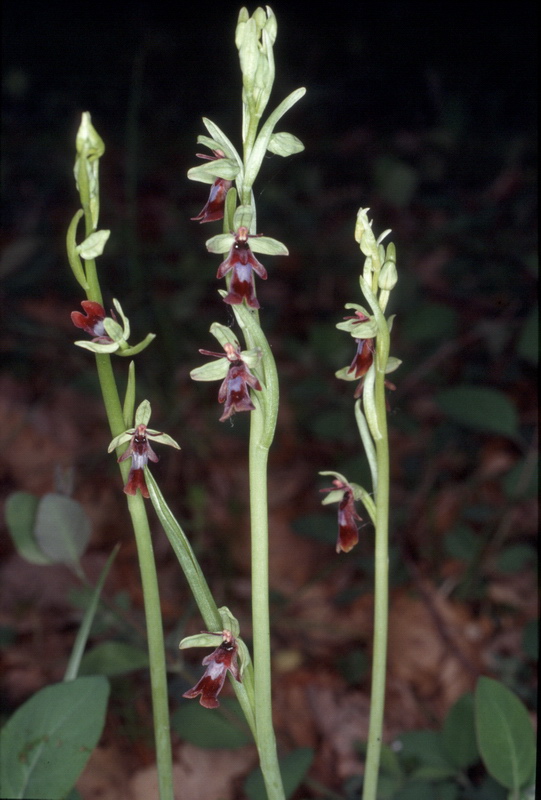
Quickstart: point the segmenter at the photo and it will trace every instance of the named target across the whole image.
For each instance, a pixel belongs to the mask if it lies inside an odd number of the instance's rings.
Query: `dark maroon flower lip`
[[[241,226],[234,235],[235,239],[228,256],[220,265],[217,272],[217,278],[222,279],[232,270],[231,280],[229,286],[229,291],[224,301],[233,305],[240,304],[245,300],[248,306],[255,309],[259,309],[260,305],[255,294],[254,272],[265,281],[268,277],[266,269],[255,257],[249,245],[248,240],[250,236],[246,227]]]
[[[220,705],[218,695],[223,687],[228,669],[238,682],[242,682],[237,659],[238,647],[237,641],[230,631],[222,631],[223,640],[219,647],[203,659],[202,664],[207,667],[204,674],[194,687],[184,693],[183,697],[190,699],[200,696],[200,704],[208,709],[216,708]]]
[[[104,343],[110,343],[113,341],[106,333],[103,322],[106,316],[104,308],[97,302],[87,300],[80,302],[85,314],[78,311],[71,312],[71,319],[74,325],[94,337],[92,341]]]

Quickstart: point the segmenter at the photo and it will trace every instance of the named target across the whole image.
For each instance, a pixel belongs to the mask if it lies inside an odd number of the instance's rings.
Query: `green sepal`
[[[386,374],[391,373],[398,369],[402,363],[402,360],[398,359],[399,358],[389,356],[387,360],[385,371]]]
[[[349,381],[357,381],[360,379],[355,377],[355,373],[353,369],[353,371],[349,372],[350,368],[348,365],[335,372],[335,377],[342,380]]]
[[[208,251],[214,253],[221,254],[229,252],[235,241],[235,238],[232,234],[226,233],[224,234],[219,234],[211,238],[205,243]]]
[[[114,450],[126,443],[131,439],[136,429],[130,429],[125,431],[121,434],[114,438],[109,444],[107,452],[110,453]]]
[[[262,352],[261,348],[257,347],[252,349],[241,352],[240,357],[243,362],[251,369],[256,368],[260,362],[262,357]]]
[[[238,164],[233,159],[224,157],[209,161],[192,168],[188,170],[187,177],[192,180],[210,184],[219,178],[231,181],[237,177],[240,169]]]
[[[217,125],[207,118],[203,117],[202,121],[213,140],[218,143],[220,148],[229,158],[233,158],[238,164],[242,172],[243,162],[235,147],[225,134]]]
[[[225,157],[231,157],[230,153],[226,152],[220,144],[220,143],[211,138],[204,135],[199,135],[197,138],[197,143],[203,145],[207,147],[214,152],[219,151],[224,152]]]
[[[250,240],[250,247],[253,252],[255,252],[269,255],[282,256],[290,255],[286,246],[281,242],[271,237],[261,236]]]
[[[147,428],[147,435],[151,436],[153,442],[160,443],[173,447],[180,450],[181,448],[179,444],[172,437],[165,433],[157,431],[153,429]]]
[[[236,335],[232,329],[218,322],[214,322],[210,328],[210,332],[219,342],[224,347],[227,343],[234,345],[235,348],[240,348],[240,343]]]
[[[69,263],[76,279],[84,290],[88,292],[89,286],[86,277],[86,273],[78,252],[77,253],[76,234],[79,221],[84,216],[84,212],[81,208],[75,214],[68,228],[66,244]]]
[[[322,505],[326,505],[342,501],[344,494],[344,490],[339,489],[335,489],[328,493],[321,502]]]
[[[250,230],[254,213],[251,205],[239,205],[236,209],[233,218],[233,230],[237,231],[242,226]]]
[[[222,637],[222,632],[211,633],[201,632],[201,633],[189,636],[182,639],[179,644],[179,649],[188,649],[194,647],[209,647],[216,648],[218,645],[218,638]]]
[[[387,261],[391,261],[395,263],[396,263],[396,248],[394,243],[390,242],[387,247],[385,260]]]
[[[279,132],[271,135],[267,148],[271,152],[282,157],[286,157],[303,151],[305,148],[303,144],[297,137],[292,134],[284,132]]]
[[[110,236],[110,230],[100,230],[92,233],[79,245],[75,248],[83,260],[91,260],[102,255],[106,243]]]
[[[151,403],[146,399],[139,404],[135,413],[135,428],[141,424],[147,426],[150,420],[151,416]]]
[[[190,371],[190,376],[193,380],[208,381],[219,380],[225,378],[229,371],[230,363],[225,355],[223,358],[217,359],[207,363]]]
[[[126,338],[124,330],[122,326],[115,320],[110,317],[105,317],[103,323],[105,330],[107,334],[113,341],[113,342],[119,346],[122,342],[126,343]]]
[[[240,633],[240,625],[237,619],[226,606],[222,606],[218,610],[222,621],[223,629],[230,631],[236,639]]]
[[[349,482],[345,476],[335,471],[319,471],[318,474],[322,476],[331,476],[343,483],[348,484]]]
[[[115,342],[109,343],[105,343],[82,341],[77,341],[73,343],[78,346],[88,350],[96,354],[110,354],[116,352],[119,348],[119,344]]]
[[[377,324],[374,318],[363,307],[356,304],[348,303],[344,308],[354,308],[362,313],[369,318],[364,321],[358,319],[348,319],[336,324],[336,328],[346,332],[356,339],[363,339],[374,338],[377,333]]]
[[[141,352],[156,338],[156,334],[149,333],[143,340],[136,345],[128,347],[122,350],[119,350],[118,355],[124,357],[128,357],[136,355]]]

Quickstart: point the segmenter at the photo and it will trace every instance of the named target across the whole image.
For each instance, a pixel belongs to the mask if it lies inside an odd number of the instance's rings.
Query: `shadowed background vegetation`
[[[336,469],[362,484],[367,471],[353,420],[353,384],[336,381],[333,372],[352,361],[351,340],[335,329],[346,302],[361,302],[357,279],[363,263],[352,233],[358,207],[370,207],[376,232],[391,228],[398,254],[399,281],[389,312],[396,314],[392,354],[404,360],[389,396],[392,458],[392,575],[396,620],[391,620],[389,733],[434,724],[481,671],[501,678],[534,708],[536,588],[537,329],[536,84],[533,2],[464,4],[383,1],[376,4],[342,3],[316,12],[309,3],[273,4],[278,21],[276,99],[304,84],[308,95],[287,115],[284,127],[303,140],[307,150],[287,160],[269,155],[256,187],[259,230],[288,244],[290,257],[264,259],[270,278],[257,288],[281,376],[282,405],[271,465],[273,600],[279,735],[285,744],[338,746],[316,712],[305,719],[303,731],[293,730],[287,709],[298,686],[304,691],[367,692],[370,625],[372,534],[367,524],[356,552],[334,558],[335,517],[320,505],[318,469]],[[88,111],[107,148],[101,163],[101,226],[113,232],[99,265],[107,306],[118,296],[131,322],[134,342],[153,330],[158,339],[137,360],[139,398],[151,399],[154,423],[181,442],[181,455],[165,454],[152,470],[195,543],[219,600],[247,615],[246,419],[218,423],[217,384],[192,384],[188,371],[203,362],[197,348],[214,348],[208,330],[213,320],[233,321],[216,292],[217,257],[207,253],[203,243],[221,227],[190,222],[206,202],[207,186],[187,181],[203,116],[211,118],[237,143],[240,124],[240,78],[232,39],[238,7],[226,2],[181,11],[166,3],[112,3],[108,11],[59,2],[39,5],[9,1],[4,8],[3,49],[1,331],[2,499],[17,489],[41,495],[55,487],[59,469],[72,470],[75,492],[94,522],[87,567],[102,563],[116,540],[123,541],[112,588],[132,625],[140,625],[141,607],[133,548],[116,465],[106,454],[108,439],[90,355],[76,348],[69,314],[83,299],[67,265],[64,233],[78,205],[73,183],[74,139],[82,111]],[[58,673],[73,632],[69,580],[50,592],[58,574],[30,581],[7,536],[2,536],[7,711]],[[179,631],[199,626],[171,554],[157,532],[164,588],[164,614],[174,651]],[[126,697],[145,683],[138,672],[117,679],[110,736],[133,736],[144,753],[147,744]],[[336,772],[320,757],[321,780],[341,788]],[[424,661],[416,663],[414,631],[426,631]],[[53,640],[57,646],[55,659],[34,660]],[[171,683],[175,701],[185,688],[182,676]],[[453,662],[455,671],[449,679],[440,665]]]

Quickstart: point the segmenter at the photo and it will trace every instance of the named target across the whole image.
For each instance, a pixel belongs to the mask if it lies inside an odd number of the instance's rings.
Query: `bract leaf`
[[[273,133],[269,141],[267,149],[274,154],[286,157],[304,150],[305,148],[302,142],[297,137],[292,134],[284,132]]]
[[[96,231],[89,235],[81,244],[76,247],[76,250],[84,260],[89,260],[94,259],[102,254],[106,243],[110,236],[110,230],[99,230],[101,231]]]

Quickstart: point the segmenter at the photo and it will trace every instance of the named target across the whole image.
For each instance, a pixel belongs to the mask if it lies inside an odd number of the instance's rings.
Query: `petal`
[[[194,687],[183,694],[184,698],[192,699],[200,695],[200,703],[203,707],[211,709],[216,708],[220,705],[217,696],[223,687],[226,672],[225,668],[221,673],[215,677],[211,677],[206,672]]]

